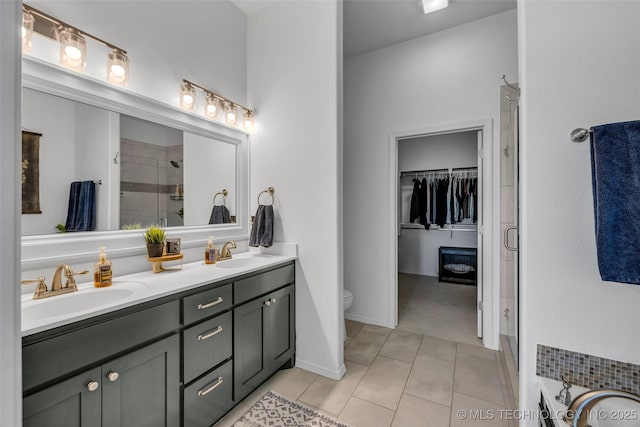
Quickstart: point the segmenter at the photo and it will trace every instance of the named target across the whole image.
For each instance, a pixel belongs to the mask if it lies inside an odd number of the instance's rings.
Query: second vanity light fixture
[[[180,88],[180,107],[190,111],[195,111],[196,105],[196,88],[204,92],[206,97],[204,111],[205,116],[212,119],[217,119],[220,112],[223,112],[225,123],[232,126],[236,126],[238,122],[238,110],[243,110],[244,112],[242,124],[245,131],[252,132],[254,128],[254,114],[252,110],[190,81],[183,78],[183,82]]]
[[[86,65],[87,50],[86,37],[90,38],[112,50],[107,59],[107,81],[113,84],[127,87],[129,78],[129,59],[126,51],[114,45],[47,14],[26,4],[23,4],[22,33],[22,42],[23,54],[32,51],[32,38],[34,32],[55,40],[60,43],[60,65],[77,72],[84,72]]]

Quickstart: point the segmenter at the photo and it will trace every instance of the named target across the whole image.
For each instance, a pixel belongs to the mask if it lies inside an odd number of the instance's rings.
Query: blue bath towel
[[[67,218],[65,226],[65,230],[69,232],[82,231],[91,231],[95,230],[96,224],[96,198],[95,183],[92,181],[85,181],[81,182],[77,181],[71,183]]]
[[[591,158],[596,240],[599,271],[602,279],[606,281],[640,284],[640,121],[632,121],[593,127],[591,138]]]

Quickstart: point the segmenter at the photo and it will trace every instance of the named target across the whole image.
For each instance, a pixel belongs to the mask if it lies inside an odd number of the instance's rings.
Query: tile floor
[[[439,427],[516,426],[514,421],[499,418],[500,411],[510,408],[513,401],[506,384],[506,377],[499,361],[498,353],[479,346],[447,340],[398,329],[394,330],[348,321],[347,340],[345,347],[345,361],[347,372],[342,380],[334,381],[297,368],[280,371],[246,399],[216,425],[216,427],[229,427],[269,389],[273,390],[305,405],[335,417],[356,427]],[[482,421],[462,420],[457,413],[470,410],[493,410],[494,419]]]

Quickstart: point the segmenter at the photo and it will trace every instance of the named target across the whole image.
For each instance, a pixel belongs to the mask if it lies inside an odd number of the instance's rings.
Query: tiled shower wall
[[[161,224],[164,217],[167,221],[167,226],[179,226],[184,224],[179,212],[183,205],[183,201],[170,199],[177,194],[177,185],[183,185],[183,173],[184,163],[179,161],[179,168],[172,167],[170,160],[181,161],[183,157],[182,145],[178,145],[167,147],[125,139],[121,139],[121,188],[120,211],[120,228],[135,224],[139,224],[143,227],[153,224]]]
[[[591,389],[611,388],[626,391],[640,395],[640,365],[633,364],[552,347],[538,344],[537,349],[536,375],[560,381],[562,375],[572,384]]]

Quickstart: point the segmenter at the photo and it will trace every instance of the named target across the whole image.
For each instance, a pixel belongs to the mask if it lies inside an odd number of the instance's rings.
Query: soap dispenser
[[[112,262],[109,260],[107,260],[107,256],[105,251],[105,247],[100,247],[99,261],[94,264],[94,286],[98,288],[111,286],[112,282]]]
[[[215,264],[218,257],[218,252],[216,248],[214,247],[213,242],[213,237],[209,237],[208,240],[207,248],[205,249],[204,258],[205,264]]]

